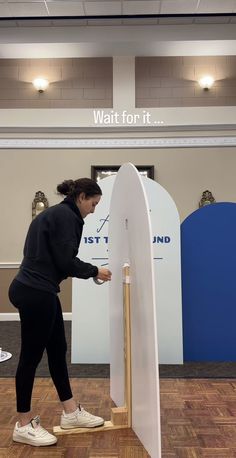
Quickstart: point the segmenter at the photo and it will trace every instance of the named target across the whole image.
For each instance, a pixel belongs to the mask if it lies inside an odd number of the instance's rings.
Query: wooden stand
[[[128,264],[123,265],[123,306],[124,328],[124,365],[125,381],[124,385],[125,389],[124,396],[124,406],[111,408],[111,421],[105,421],[103,426],[92,428],[85,428],[63,429],[59,426],[53,427],[53,432],[58,435],[71,434],[94,432],[115,429],[130,428],[132,424],[132,398],[131,375],[131,328],[130,305],[130,268]]]

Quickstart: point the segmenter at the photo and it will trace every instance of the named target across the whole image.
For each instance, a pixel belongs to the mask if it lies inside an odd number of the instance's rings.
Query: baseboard
[[[20,262],[10,262],[12,263],[5,262],[7,263],[0,262],[0,269],[18,269],[20,265]]]
[[[0,313],[0,321],[19,321],[19,314],[17,313]],[[63,315],[64,320],[67,321],[71,321],[72,319],[72,313],[70,312],[64,312]]]

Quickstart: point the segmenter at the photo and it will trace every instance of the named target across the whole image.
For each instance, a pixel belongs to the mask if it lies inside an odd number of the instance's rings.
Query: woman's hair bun
[[[63,195],[66,196],[73,194],[75,187],[75,182],[72,180],[64,180],[61,184],[57,185],[57,191],[58,193]]]
[[[60,184],[57,187],[57,192],[62,195],[71,197],[75,198],[81,194],[82,193],[84,193],[86,198],[93,197],[91,196],[98,195],[102,195],[102,191],[98,184],[93,180],[89,178],[80,178],[74,181],[70,179],[71,180],[65,180]]]

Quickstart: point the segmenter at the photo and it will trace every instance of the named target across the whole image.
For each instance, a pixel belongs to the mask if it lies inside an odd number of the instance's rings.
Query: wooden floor
[[[161,400],[162,458],[236,458],[236,380],[232,379],[219,380],[207,379],[161,379]],[[4,378],[0,380],[0,458],[52,458],[148,458],[148,454],[132,430],[118,430],[88,434],[59,436],[57,445],[37,448],[25,445],[16,444],[12,442],[12,430],[16,420],[15,407],[14,379]],[[109,379],[71,379],[74,392],[86,409],[96,414],[103,416],[108,420],[110,414]],[[53,425],[58,425],[61,411],[61,407],[50,378],[37,378],[35,384],[33,396],[33,404],[36,413],[40,413],[43,426],[51,430]]]

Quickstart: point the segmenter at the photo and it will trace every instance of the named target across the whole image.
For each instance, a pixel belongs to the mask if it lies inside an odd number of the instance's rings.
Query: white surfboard
[[[137,170],[132,164],[124,164],[119,170],[114,185],[111,200],[109,226],[109,267],[112,272],[112,279],[109,290],[110,326],[111,393],[112,398],[117,406],[123,406],[124,400],[123,308],[122,265],[127,262],[130,266],[131,284],[130,288],[131,298],[131,355],[132,377],[132,427],[149,454],[154,458],[161,458],[159,387],[158,363],[157,327],[152,241],[151,227],[148,203],[143,183]]]

